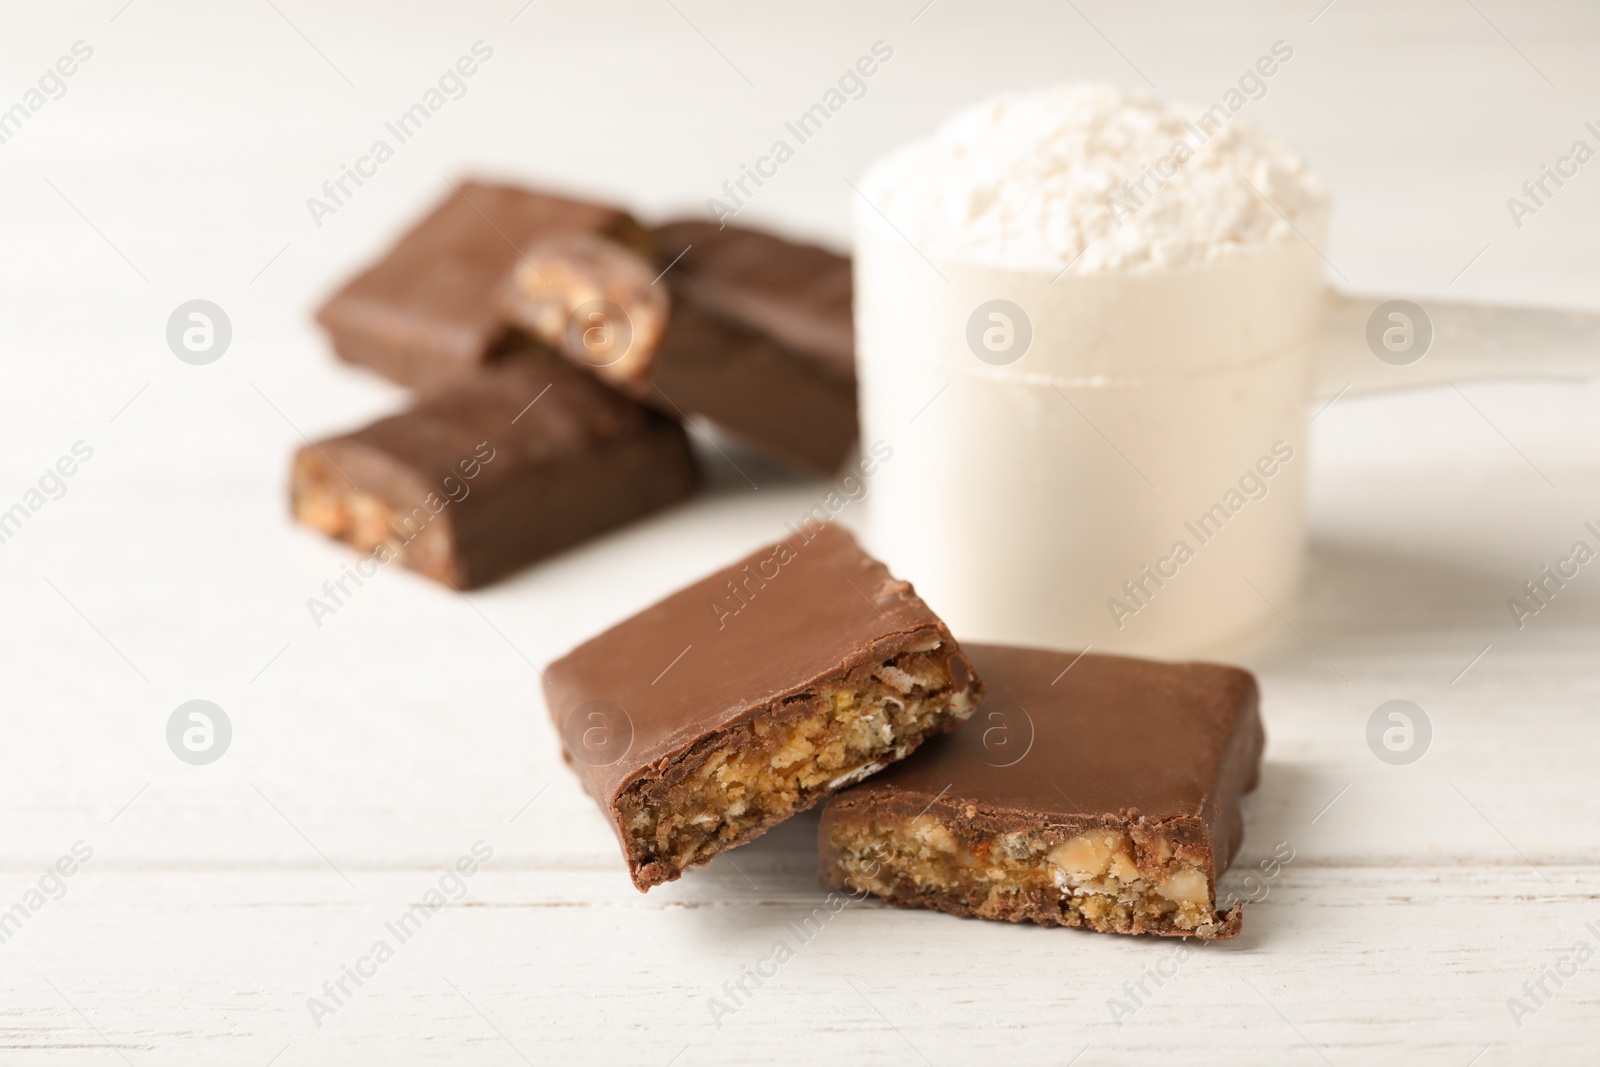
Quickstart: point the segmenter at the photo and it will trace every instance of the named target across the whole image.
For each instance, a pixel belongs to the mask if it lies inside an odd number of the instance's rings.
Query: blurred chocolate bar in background
[[[848,258],[755,231],[685,220],[655,229],[659,253],[654,263],[619,242],[592,231],[567,231],[534,244],[515,267],[504,301],[506,315],[522,328],[637,399],[675,414],[701,414],[761,451],[803,471],[827,474],[839,468],[857,435]]]
[[[445,200],[399,240],[382,258],[349,282],[317,311],[317,321],[329,331],[337,354],[346,361],[366,366],[405,386],[429,385],[471,374],[515,344],[501,312],[497,295],[524,248],[549,235],[574,231],[601,234],[646,253],[651,245],[648,235],[626,212],[613,207],[504,185],[462,181]]]
[[[364,429],[301,449],[294,461],[291,492],[297,519],[332,536],[458,587],[479,586],[560,549],[685,496],[698,481],[681,419],[700,415],[762,452],[804,473],[829,474],[841,467],[857,436],[849,259],[754,230],[686,219],[648,230],[619,208],[501,184],[464,180],[378,260],[342,287],[316,314],[341,358],[429,392],[410,409]],[[479,444],[499,457],[492,463],[477,454]]]
[[[849,382],[855,379],[852,310],[852,270],[849,258],[816,246],[792,242],[764,232],[697,219],[669,222],[651,229],[662,264],[677,262],[667,276],[676,292],[725,318],[759,331],[797,354],[808,357]]]
[[[463,589],[481,586],[551,554],[687,497],[697,483],[697,472],[681,423],[629,400],[550,352],[533,350],[510,354],[464,381],[419,399],[411,408],[357,431],[305,446],[294,457],[290,491],[294,518],[384,563],[393,560],[438,581]]]

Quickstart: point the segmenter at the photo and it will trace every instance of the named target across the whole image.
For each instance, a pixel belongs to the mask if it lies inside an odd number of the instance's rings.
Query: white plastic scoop
[[[1589,378],[1600,374],[1600,315],[1423,302],[1419,304],[1328,294],[1320,257],[1304,242],[1280,243],[1215,265],[1135,274],[1053,275],[926,259],[866,204],[857,212],[857,341],[864,445],[882,441],[894,451],[873,477],[867,499],[868,543],[966,639],[1177,657],[1217,650],[1289,609],[1303,557],[1308,414],[1340,395],[1495,377]]]
[[[1404,302],[1329,292],[1325,315],[1318,327],[1316,395],[1325,401],[1339,395],[1493,378],[1550,378],[1582,380],[1600,376],[1600,313],[1441,302],[1425,299]],[[1377,356],[1368,338],[1369,322],[1380,336],[1376,346],[1390,355],[1388,362]],[[1422,319],[1393,304],[1408,303],[1422,310]]]

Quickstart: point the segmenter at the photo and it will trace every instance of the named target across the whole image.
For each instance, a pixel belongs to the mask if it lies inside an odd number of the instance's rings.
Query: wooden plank
[[[751,885],[723,862],[661,895],[640,896],[610,871],[498,871],[495,859],[466,879],[466,896],[431,914],[402,942],[389,927],[440,883],[438,868],[360,873],[358,893],[323,871],[83,872],[0,949],[0,1045],[7,1063],[108,1063],[108,1041],[134,1061],[266,1063],[287,1045],[280,1063],[443,1062],[471,1053],[494,1062],[668,1062],[747,1062],[959,1063],[1004,1048],[1018,1062],[1091,1063],[1141,1062],[1180,1049],[1183,1062],[1350,1062],[1401,1042],[1422,1062],[1494,1063],[1555,1057],[1600,1004],[1599,955],[1516,1026],[1506,1004],[1581,939],[1600,950],[1600,867],[1547,867],[1548,883],[1524,867],[1326,867],[1298,855],[1266,887],[1237,942],[1207,946],[995,924],[852,902],[830,914],[821,893],[788,876]],[[372,976],[331,995],[320,988],[360,963]],[[741,995],[726,988],[758,968],[773,972]],[[378,940],[394,949],[391,959],[363,963]],[[315,994],[332,1010],[315,1019],[306,1002]]]

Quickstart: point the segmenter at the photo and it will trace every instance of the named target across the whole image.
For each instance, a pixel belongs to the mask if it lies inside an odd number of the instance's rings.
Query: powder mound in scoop
[[[957,113],[930,137],[903,147],[872,165],[863,182],[863,193],[920,251],[930,256],[997,267],[1089,274],[1203,265],[1245,253],[1262,245],[1307,239],[1320,244],[1329,206],[1326,185],[1297,154],[1221,103],[1207,107],[1164,103],[1153,96],[1104,85],[1066,85],[989,100]]]

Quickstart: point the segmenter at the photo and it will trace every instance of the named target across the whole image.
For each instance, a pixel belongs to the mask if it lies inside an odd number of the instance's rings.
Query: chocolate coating
[[[910,792],[931,797],[950,785],[943,802],[977,801],[1001,817],[1014,812],[1019,824],[1043,819],[1070,820],[1133,808],[1152,819],[1184,814],[1201,818],[1219,855],[1232,859],[1242,835],[1237,800],[1256,786],[1263,737],[1253,676],[1238,668],[1206,663],[1170,663],[1119,656],[1069,653],[969,643],[964,646],[988,688],[986,702],[976,712],[969,728],[927,746],[921,755],[851,791],[850,796]],[[1015,751],[1027,724],[1032,723],[1032,742],[1025,755]],[[1026,713],[1021,723],[1011,711],[1003,703]]]
[[[719,315],[763,333],[793,351],[810,356],[842,379],[855,379],[851,264],[849,258],[813,245],[789,241],[766,232],[697,219],[687,219],[662,224],[652,230],[663,265],[684,253],[667,276],[682,293]]]
[[[838,469],[858,435],[851,298],[851,268],[849,259],[818,247],[790,242],[769,233],[697,220],[667,223],[652,231],[662,266],[673,263],[663,276],[673,292],[673,323],[667,328],[650,382],[673,409],[704,414],[756,447],[800,469],[829,474]]]
[[[834,473],[844,462],[858,434],[855,383],[821,371],[763,334],[723,319],[689,301],[676,299],[644,400],[673,413],[701,413],[754,448],[801,471],[825,475]]]
[[[434,384],[472,373],[513,344],[499,307],[499,291],[524,247],[543,236],[574,231],[602,233],[644,249],[649,243],[640,226],[620,209],[510,186],[464,181],[374,264],[352,279],[317,312],[317,319],[331,334],[336,353],[344,360],[369,367],[404,385]]]

